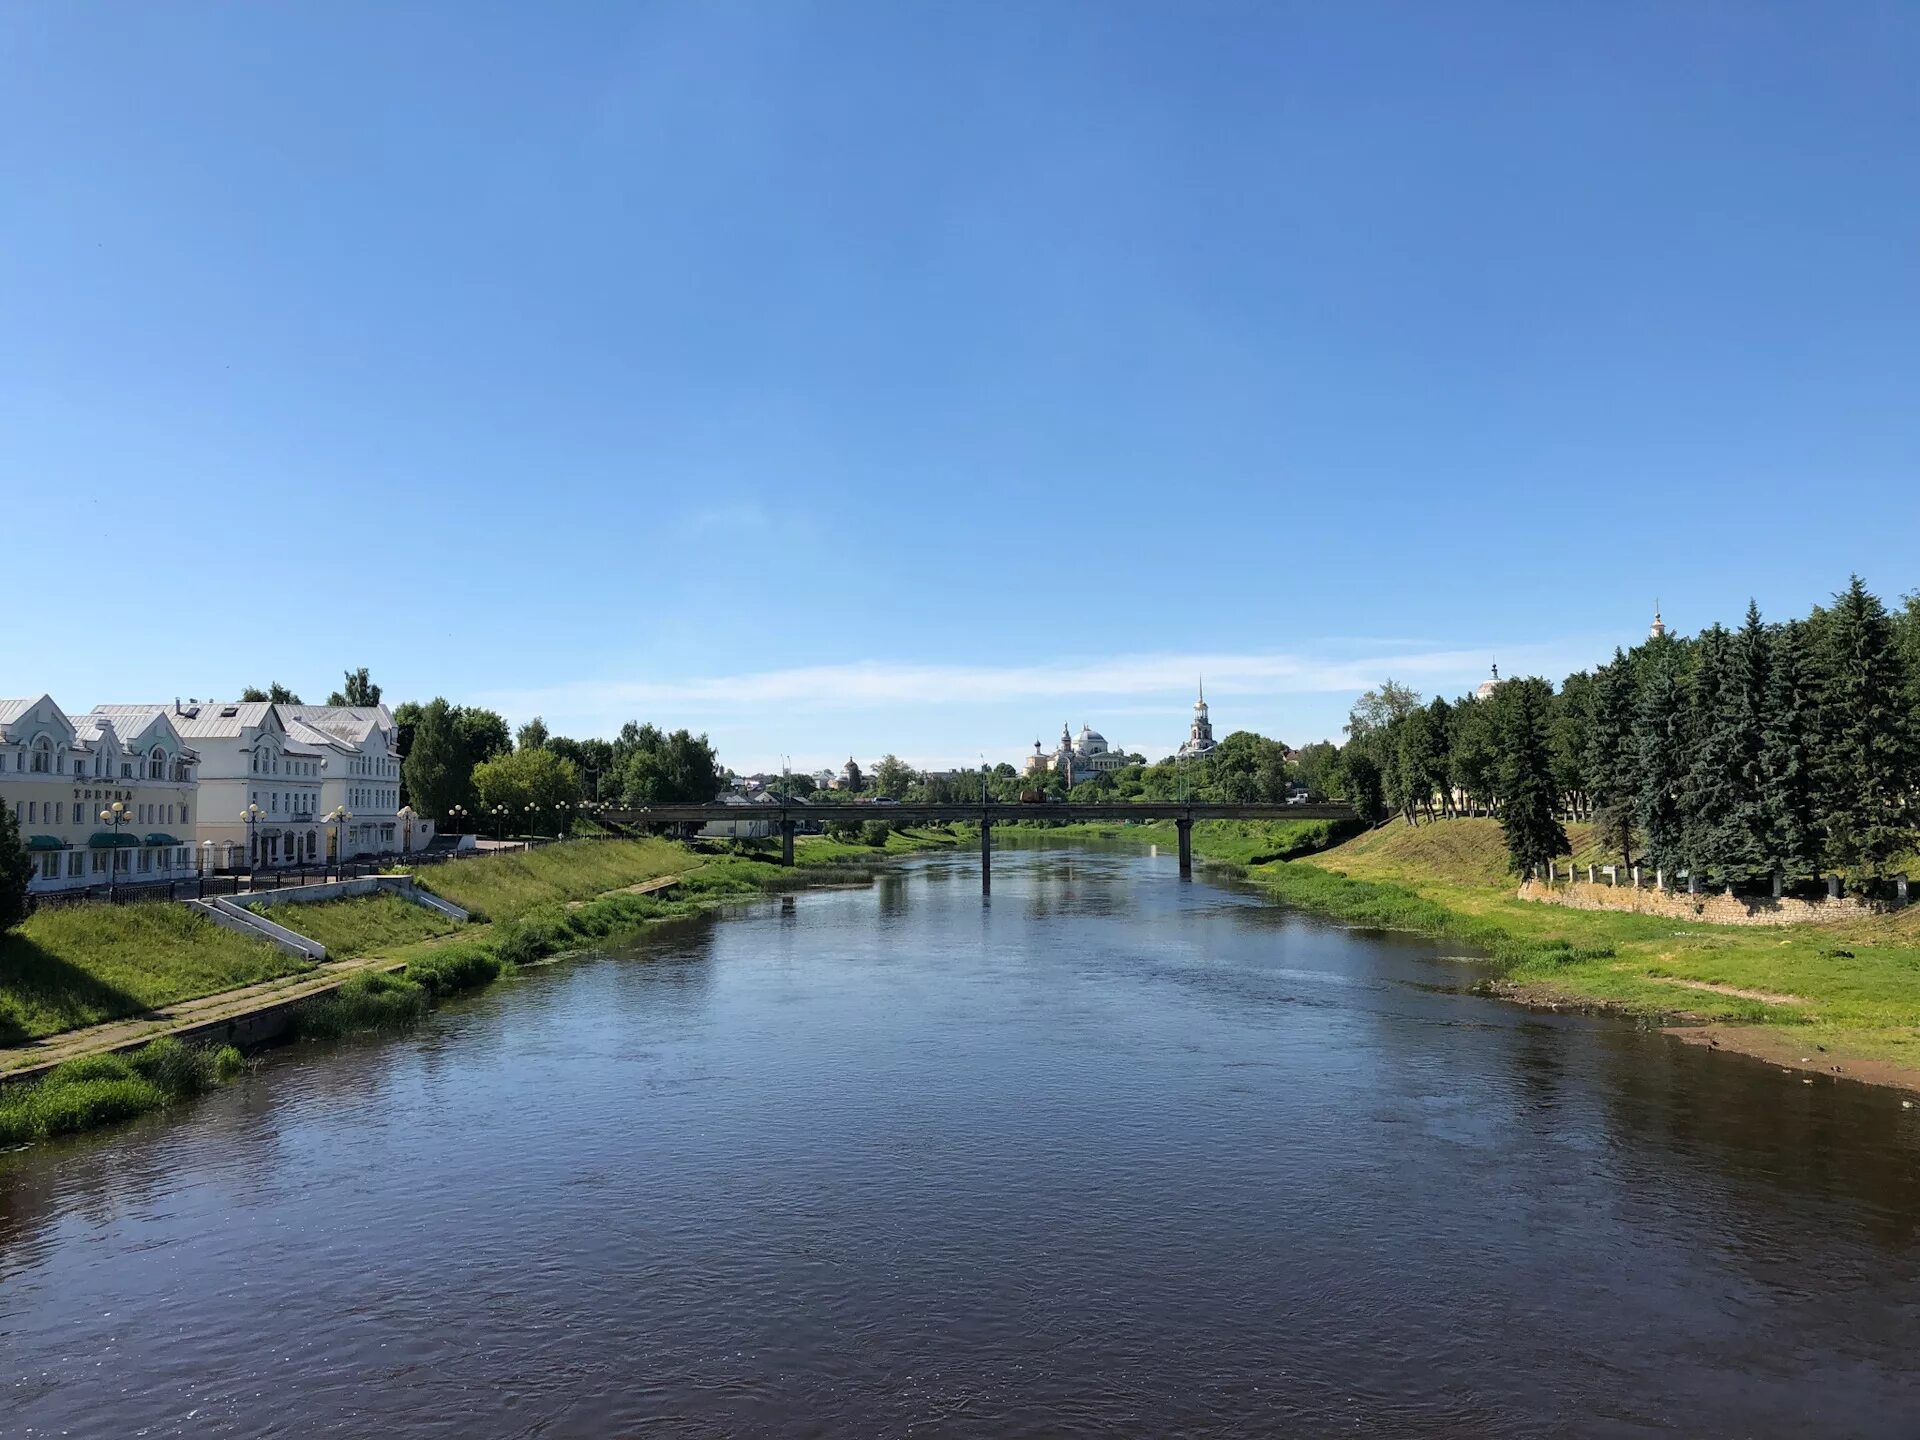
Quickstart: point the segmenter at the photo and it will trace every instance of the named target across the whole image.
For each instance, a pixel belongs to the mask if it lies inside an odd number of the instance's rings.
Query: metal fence
[[[344,861],[262,869],[185,873],[166,880],[142,880],[30,893],[30,904],[36,911],[94,904],[124,905],[245,895],[390,873],[397,868],[414,869],[478,855],[523,852],[557,843],[553,836],[511,841],[483,851],[438,847],[412,852],[387,852]]]

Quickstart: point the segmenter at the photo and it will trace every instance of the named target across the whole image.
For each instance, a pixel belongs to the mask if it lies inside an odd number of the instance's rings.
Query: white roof
[[[303,722],[317,730],[328,732],[356,746],[364,742],[374,730],[394,731],[396,726],[390,711],[383,703],[372,707],[296,705],[282,705],[278,707],[282,716],[291,725],[295,721]]]
[[[231,738],[240,736],[245,730],[263,725],[274,706],[269,702],[238,702],[200,701],[183,705],[179,713],[173,713],[171,706],[155,707],[166,709],[175,728],[184,738],[207,737]],[[96,706],[100,712],[111,715],[120,710],[143,710],[150,707]]]

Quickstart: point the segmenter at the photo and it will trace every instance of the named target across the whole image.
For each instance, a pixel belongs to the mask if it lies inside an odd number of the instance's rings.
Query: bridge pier
[[[1191,836],[1193,821],[1189,818],[1177,819],[1179,875],[1182,880],[1192,880],[1192,861]]]
[[[983,814],[980,827],[982,873],[981,884],[983,897],[991,894],[992,843],[991,838],[992,820]]]
[[[780,826],[781,836],[781,864],[787,868],[795,865],[795,844],[796,822],[790,819],[783,819]]]

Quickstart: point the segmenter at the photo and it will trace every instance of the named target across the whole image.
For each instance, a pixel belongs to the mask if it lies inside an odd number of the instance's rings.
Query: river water
[[[1480,967],[1419,939],[1340,929],[1210,883],[1180,884],[1171,857],[1042,848],[999,852],[990,905],[970,857],[938,856],[857,888],[770,900],[534,973],[442,1010],[411,1034],[278,1052],[252,1077],[169,1116],[0,1159],[0,1434],[98,1436],[852,1436],[1539,1435],[1914,1436],[1920,1433],[1920,1125],[1895,1095],[1708,1053],[1620,1023],[1530,1012],[1466,993]]]

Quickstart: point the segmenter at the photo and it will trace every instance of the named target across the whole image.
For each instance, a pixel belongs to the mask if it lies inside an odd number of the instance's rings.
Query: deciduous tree
[[[343,688],[330,694],[327,703],[331,706],[373,707],[380,703],[382,691],[380,686],[371,681],[367,666],[345,672]]]

